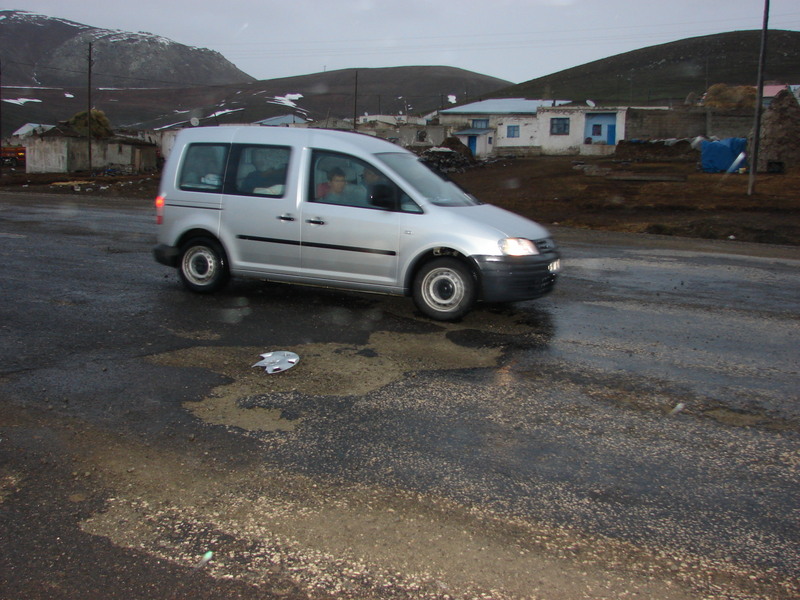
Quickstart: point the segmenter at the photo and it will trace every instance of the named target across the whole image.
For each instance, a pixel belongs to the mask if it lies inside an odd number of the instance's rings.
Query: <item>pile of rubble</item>
[[[423,162],[442,173],[459,172],[464,172],[475,164],[475,159],[468,147],[461,142],[458,138],[451,137],[445,139],[441,146],[426,149],[420,156]]]

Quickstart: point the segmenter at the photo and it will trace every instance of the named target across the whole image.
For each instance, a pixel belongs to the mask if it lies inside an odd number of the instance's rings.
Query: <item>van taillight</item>
[[[155,199],[156,217],[156,224],[159,225],[163,223],[163,208],[165,203],[165,199],[163,196],[159,196]]]

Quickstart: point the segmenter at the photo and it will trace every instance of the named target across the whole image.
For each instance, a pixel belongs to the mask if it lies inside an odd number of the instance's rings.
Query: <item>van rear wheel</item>
[[[416,275],[413,288],[413,299],[418,309],[432,319],[445,321],[458,319],[467,313],[475,303],[476,297],[476,282],[474,277],[467,266],[459,260],[452,258],[438,258],[424,265]]]
[[[216,240],[206,237],[199,237],[190,240],[182,246],[178,268],[180,277],[184,285],[190,290],[200,293],[211,293],[219,290],[225,286],[230,278],[230,274],[224,249]]]

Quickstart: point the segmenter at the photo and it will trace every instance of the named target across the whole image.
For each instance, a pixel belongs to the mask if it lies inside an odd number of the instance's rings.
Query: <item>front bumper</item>
[[[179,249],[175,247],[164,244],[158,244],[153,249],[153,254],[156,261],[161,264],[175,268],[178,264],[179,256]]]
[[[554,288],[560,266],[558,252],[553,251],[533,256],[473,256],[480,274],[480,299],[486,302],[509,302],[533,299],[546,295]]]

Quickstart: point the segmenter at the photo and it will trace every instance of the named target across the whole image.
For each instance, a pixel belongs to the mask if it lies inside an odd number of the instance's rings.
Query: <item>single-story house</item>
[[[89,170],[89,140],[66,125],[61,124],[39,135],[33,135],[26,142],[26,173],[65,173]],[[122,137],[110,137],[91,139],[91,170],[97,170],[111,168],[126,172],[148,172],[157,170],[157,148],[156,144],[138,139]]]
[[[534,100],[512,98],[487,100],[440,111],[439,116],[441,124],[453,127],[452,135],[458,137],[478,157],[491,155],[516,154],[606,154],[612,153],[617,140],[624,138],[626,111],[625,107],[567,106],[568,100]]]
[[[20,139],[31,135],[43,133],[54,127],[54,125],[34,123],[27,123],[12,133],[12,138]]]
[[[452,134],[460,139],[472,152],[474,156],[486,156],[500,152],[498,148],[512,148],[522,152],[534,146],[538,137],[539,124],[536,117],[538,109],[544,106],[567,103],[569,101],[533,100],[521,98],[503,98],[486,100],[439,111],[439,121],[441,125],[451,126]]]
[[[537,115],[541,125],[540,135],[538,139],[543,154],[563,154],[604,155],[613,153],[618,141],[625,138],[627,107],[563,106],[541,108]]]

